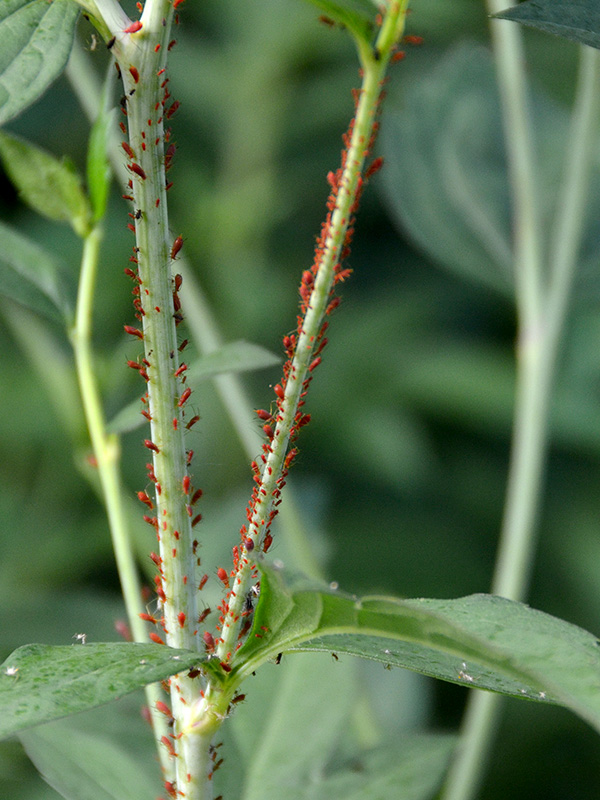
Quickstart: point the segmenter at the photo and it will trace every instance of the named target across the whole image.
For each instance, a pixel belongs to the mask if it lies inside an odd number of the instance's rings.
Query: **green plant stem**
[[[363,70],[363,80],[347,155],[339,184],[339,188],[309,302],[299,333],[272,439],[262,471],[260,487],[249,523],[247,534],[255,550],[261,548],[281,483],[288,443],[295,425],[300,402],[306,390],[306,379],[335,281],[336,267],[340,259],[346,234],[352,218],[366,153],[373,136],[382,82],[393,45],[399,38],[403,29],[407,3],[397,3],[391,8],[384,21],[375,46],[377,57],[369,50],[359,45]],[[235,574],[233,589],[230,595],[217,653],[222,660],[230,660],[236,648],[244,602],[252,581],[253,563],[250,556],[241,558]]]
[[[517,389],[511,460],[504,520],[491,592],[516,600],[522,600],[526,594],[534,553],[536,521],[540,504],[549,433],[550,400],[573,281],[582,232],[589,171],[598,119],[598,98],[600,87],[600,62],[597,52],[582,47],[578,86],[565,160],[563,184],[551,248],[547,291],[534,276],[517,283],[519,322],[517,350]],[[488,760],[500,711],[500,696],[474,691],[469,698],[462,727],[461,742],[442,794],[443,800],[470,800],[477,792]],[[515,53],[498,47],[497,58],[501,61],[511,58]],[[539,245],[528,244],[523,253],[539,252]],[[519,194],[519,184],[512,182],[515,195]],[[516,266],[520,264],[516,242]],[[536,266],[532,265],[532,273],[540,274]]]
[[[101,228],[97,225],[85,239],[80,273],[75,320],[70,336],[74,352],[81,397],[106,509],[118,571],[129,622],[134,640],[141,642],[147,641],[147,630],[139,615],[144,609],[141,600],[141,590],[123,505],[120,471],[120,444],[117,435],[108,435],[94,368],[92,341],[93,302],[102,234]],[[158,743],[168,732],[165,717],[156,711],[156,702],[161,696],[159,686],[151,685],[146,688],[146,697],[151,710],[155,737]],[[168,767],[168,760],[164,758],[163,766]]]
[[[155,485],[156,528],[160,559],[157,585],[166,641],[172,647],[198,650],[196,569],[199,562],[192,533],[190,495],[193,491],[190,481],[184,437],[185,425],[185,403],[189,393],[180,367],[174,301],[175,286],[171,274],[172,253],[168,217],[165,160],[165,120],[174,114],[165,72],[173,9],[169,0],[147,0],[141,20],[141,29],[113,47],[121,70],[127,103],[128,150],[131,193],[134,199],[136,244],[135,253],[139,279],[138,312],[141,317],[144,347],[143,365],[147,376],[147,411],[150,417],[151,439],[144,442],[152,453],[153,467],[149,474]],[[189,800],[201,800],[210,796],[212,784],[207,773],[209,762],[203,737],[210,736],[209,724],[202,731],[189,729],[188,718],[201,688],[200,680],[179,673],[170,679],[171,709],[174,721],[172,734],[167,743],[175,768],[175,788],[169,787]]]

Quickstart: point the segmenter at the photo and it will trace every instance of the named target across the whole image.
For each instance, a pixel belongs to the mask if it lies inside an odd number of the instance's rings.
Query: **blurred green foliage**
[[[426,40],[392,70],[379,145],[389,163],[365,192],[350,264],[356,273],[343,287],[343,304],[331,320],[329,343],[308,400],[313,421],[301,437],[292,490],[317,548],[327,554],[325,573],[348,591],[448,598],[488,590],[502,511],[512,412],[514,315],[509,282],[495,280],[501,274],[470,212],[489,212],[495,242],[507,244],[510,228],[502,179],[503,156],[483,4],[477,0],[424,0],[413,7],[408,30]],[[353,111],[350,89],[357,84],[357,64],[350,38],[318,22],[318,11],[289,0],[196,3],[187,0],[171,61],[171,92],[182,104],[172,128],[178,150],[172,174],[171,223],[229,341],[242,338],[280,353],[281,336],[295,327],[298,275],[310,264],[328,190],[325,175],[338,165],[341,136]],[[124,617],[102,503],[86,479],[87,442],[69,372],[70,354],[61,326],[36,321],[12,301],[2,301],[0,336],[0,583],[3,600],[1,657],[30,640],[64,645],[82,630],[94,641],[116,640],[113,621]],[[581,275],[554,406],[554,435],[540,525],[539,550],[530,604],[594,631],[600,629],[600,429],[598,332],[598,179],[595,174]],[[584,800],[597,796],[598,739],[567,711],[509,702],[482,799],[544,797],[548,800]],[[203,420],[188,437],[195,454],[195,483],[204,488],[202,536],[205,564],[227,563],[252,485],[248,462],[209,383],[202,383],[192,397]],[[136,344],[124,343],[123,325],[133,321],[129,281],[123,275],[132,242],[118,186],[109,203],[95,323],[99,368],[109,418],[142,391],[124,361],[137,356]],[[529,31],[526,36],[532,79],[539,97],[541,155],[549,199],[555,186],[577,58],[576,46]],[[73,159],[83,172],[89,127],[64,77],[9,129]],[[459,719],[466,689],[408,681],[402,674],[370,670],[370,679],[411,729],[453,730]],[[51,251],[74,291],[79,257],[77,240],[66,226],[57,227],[22,206],[4,177],[0,215]],[[21,800],[45,800],[58,796],[35,776],[18,747],[9,741],[0,751],[0,796]],[[123,438],[123,470],[141,555],[151,550],[153,537],[132,500],[145,484],[143,434],[137,429]],[[278,368],[244,378],[256,407],[268,407]],[[101,76],[107,57],[103,45],[93,46],[92,28],[82,19],[78,32]],[[381,711],[380,723],[391,736],[398,722]],[[285,543],[273,544],[273,555],[283,556]],[[409,694],[420,710],[406,711]],[[139,556],[149,576],[152,564]]]

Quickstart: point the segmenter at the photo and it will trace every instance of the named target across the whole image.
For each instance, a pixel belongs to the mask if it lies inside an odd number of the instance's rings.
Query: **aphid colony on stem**
[[[158,600],[156,612],[139,615],[156,629],[148,634],[154,643],[203,650],[225,677],[232,669],[232,657],[253,629],[254,603],[261,591],[256,559],[272,547],[271,526],[278,513],[288,473],[298,453],[296,439],[311,417],[304,409],[309,386],[322,360],[330,316],[340,303],[335,288],[352,274],[343,265],[349,254],[354,231],[354,220],[365,181],[381,167],[382,159],[374,159],[362,178],[361,171],[377,134],[376,112],[383,88],[375,77],[370,91],[354,92],[356,116],[345,135],[340,168],[328,173],[327,216],[318,237],[313,264],[301,276],[296,330],[282,338],[286,358],[281,381],[274,386],[273,409],[256,411],[266,439],[257,458],[251,463],[253,487],[238,545],[233,546],[233,568],[229,571],[221,566],[196,578],[201,562],[193,530],[203,517],[195,510],[203,491],[193,486],[189,470],[194,451],[184,448],[184,435],[199,421],[199,414],[187,413],[193,388],[187,385],[188,364],[177,361],[187,345],[187,339],[179,340],[177,328],[183,320],[179,295],[182,285],[181,274],[170,274],[185,242],[178,234],[169,246],[165,192],[171,187],[166,178],[176,152],[169,129],[163,130],[164,121],[172,119],[180,103],[171,99],[163,65],[149,76],[162,93],[161,99],[150,107],[141,102],[147,72],[127,60],[120,66],[126,92],[120,106],[129,123],[128,140],[121,142],[130,176],[124,198],[134,205],[128,225],[137,237],[126,273],[133,281],[133,304],[140,327],[125,325],[126,332],[144,343],[144,357],[127,363],[145,383],[141,412],[152,428],[143,444],[153,455],[146,472],[155,496],[144,489],[136,493],[146,512],[143,518],[155,531],[159,552],[149,554],[157,570],[154,580]],[[169,721],[174,733],[158,737],[175,768],[165,773],[165,790],[170,797],[184,796],[192,779],[184,770],[185,737],[197,723],[187,726],[192,708],[211,691],[211,676],[204,676],[204,683],[190,683],[202,675],[199,667],[171,678],[164,686],[171,694],[171,707],[159,700],[155,710]],[[200,630],[212,611],[198,600],[211,574],[223,585],[224,595],[215,610],[218,620],[214,630]],[[210,752],[209,780],[222,763],[215,747]],[[219,712],[225,716],[245,695],[228,697]],[[165,37],[153,50],[164,58],[174,43]],[[134,21],[123,33],[139,34],[143,23]],[[253,636],[268,637],[270,631],[262,625]]]

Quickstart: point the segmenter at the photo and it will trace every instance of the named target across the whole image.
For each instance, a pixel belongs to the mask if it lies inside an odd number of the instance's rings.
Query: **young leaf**
[[[529,0],[495,15],[494,18],[516,21],[528,26],[586,45],[596,48],[600,48],[600,7],[597,0]]]
[[[600,642],[591,634],[571,624],[507,599],[485,595],[475,595],[455,600],[407,600],[373,597],[360,600],[331,589],[317,589],[303,579],[288,587],[281,571],[266,567],[261,574],[261,596],[248,640],[235,656],[234,663],[243,674],[253,671],[261,662],[279,652],[294,650],[317,650],[343,652],[375,660],[467,686],[481,688],[517,697],[565,705],[600,731],[600,697],[597,691],[597,677],[600,672]]]
[[[92,214],[89,202],[84,192],[81,180],[70,163],[63,161],[59,161],[55,157],[26,141],[0,132],[0,154],[6,171],[25,202],[41,214],[53,220],[69,222],[77,234],[83,237],[88,233],[91,224]]]
[[[203,659],[196,653],[160,646],[135,643],[103,643],[65,646],[53,646],[37,644],[26,645],[15,650],[0,667],[0,739],[25,729],[110,702],[148,684],[165,679],[171,675],[199,664]]]
[[[8,226],[0,222],[0,294],[17,301],[28,308],[52,319],[65,319],[70,313],[70,299],[66,290],[67,283],[58,266],[50,255],[35,243]]]
[[[229,343],[208,355],[203,356],[192,363],[186,373],[187,383],[192,386],[203,380],[228,372],[242,372],[263,369],[280,363],[280,357],[257,345],[242,340]],[[108,427],[111,433],[122,433],[137,429],[147,422],[140,412],[140,402],[137,398],[122,409],[111,421]]]
[[[374,28],[373,21],[378,8],[368,0],[339,0],[335,2],[328,0],[309,0],[310,3],[316,6],[323,12],[325,17],[350,30],[356,39],[366,44],[370,41]]]
[[[61,74],[67,63],[72,46],[75,27],[80,8],[74,0],[54,0],[50,3],[46,0],[3,0],[0,4],[0,125],[15,117],[39,98],[52,82]]]

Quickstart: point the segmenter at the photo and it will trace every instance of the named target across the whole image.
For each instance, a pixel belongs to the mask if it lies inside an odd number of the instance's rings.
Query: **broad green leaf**
[[[0,4],[0,125],[5,123],[16,116],[38,99],[53,81],[61,74],[67,63],[72,46],[75,27],[80,9],[74,0],[54,0],[50,3],[46,0],[3,0]]]
[[[19,737],[29,757],[47,782],[67,800],[145,800],[157,796],[159,770],[149,761],[144,767],[125,750],[102,735],[78,730],[70,720],[47,724],[21,733]]]
[[[110,702],[150,683],[162,680],[173,674],[199,664],[203,659],[196,653],[155,645],[124,643],[102,643],[68,646],[53,646],[36,644],[26,645],[17,649],[0,666],[0,739],[25,729]]]
[[[192,387],[201,381],[223,373],[234,372],[238,373],[266,368],[280,363],[281,358],[260,346],[241,340],[226,345],[192,363],[186,373],[186,383]],[[119,412],[111,421],[108,428],[111,433],[122,433],[137,429],[148,422],[140,413],[140,402],[137,398]]]
[[[60,269],[51,256],[38,245],[0,221],[0,294],[16,301],[30,309],[53,319],[64,319],[70,316],[70,300],[66,276],[62,275]]]
[[[289,587],[281,571],[267,568],[261,574],[261,595],[250,636],[235,658],[236,667],[245,674],[276,653],[293,650],[317,650],[343,652],[376,660],[391,666],[398,666],[458,684],[486,689],[516,697],[565,705],[600,731],[600,694],[597,687],[600,670],[600,642],[591,634],[573,625],[521,604],[495,596],[475,595],[455,600],[405,600],[379,597],[355,598],[331,589],[315,588],[305,579],[298,579]]]
[[[600,7],[597,0],[529,0],[495,15],[495,18],[516,21],[528,26],[586,45],[596,48],[600,48]]]
[[[91,224],[92,214],[89,202],[84,192],[81,180],[70,163],[58,160],[53,156],[24,140],[0,132],[0,154],[6,171],[24,201],[39,213],[53,220],[69,222],[77,234],[83,237],[88,233]]]

